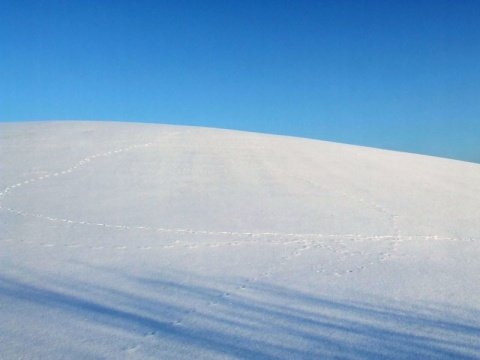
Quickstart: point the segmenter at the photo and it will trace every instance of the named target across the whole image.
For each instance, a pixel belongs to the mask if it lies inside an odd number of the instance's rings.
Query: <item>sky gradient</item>
[[[177,1],[4,0],[0,4],[0,121],[57,120],[106,120],[152,122],[227,128],[313,138],[480,162],[480,0],[451,1],[388,1],[311,0]]]

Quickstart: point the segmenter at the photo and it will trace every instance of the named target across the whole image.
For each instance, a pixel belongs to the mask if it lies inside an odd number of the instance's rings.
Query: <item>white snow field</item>
[[[480,359],[480,164],[296,138],[213,129],[162,125],[95,122],[0,123],[0,359],[467,359]]]

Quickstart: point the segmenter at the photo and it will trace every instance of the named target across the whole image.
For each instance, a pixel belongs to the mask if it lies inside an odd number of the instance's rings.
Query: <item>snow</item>
[[[108,358],[113,359],[251,359],[480,358],[480,164],[312,140],[214,129],[162,125],[95,122],[0,123],[0,359]]]

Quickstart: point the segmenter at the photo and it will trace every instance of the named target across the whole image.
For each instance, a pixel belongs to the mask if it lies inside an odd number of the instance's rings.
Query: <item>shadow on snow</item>
[[[211,357],[222,357],[227,356],[252,359],[305,358],[341,358],[345,359],[376,358],[441,358],[472,359],[480,357],[480,326],[475,322],[445,320],[446,309],[411,311],[401,307],[335,301],[290,289],[261,283],[246,289],[240,289],[227,293],[205,285],[196,286],[194,277],[190,275],[190,280],[185,282],[160,278],[131,278],[126,280],[134,283],[134,292],[85,285],[85,288],[64,285],[41,288],[6,277],[0,277],[0,297],[13,299],[23,306],[46,307],[72,319],[72,324],[82,322],[129,334],[154,337],[160,342],[167,341],[179,347],[190,347],[193,353],[204,353]],[[179,357],[174,353],[169,353],[172,358]]]

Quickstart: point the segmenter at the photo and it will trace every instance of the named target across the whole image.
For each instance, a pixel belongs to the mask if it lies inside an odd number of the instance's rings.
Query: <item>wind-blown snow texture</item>
[[[254,359],[480,358],[480,165],[456,161],[303,139],[200,128],[139,124],[79,122],[0,124],[0,359],[32,358],[195,359],[236,358]]]

